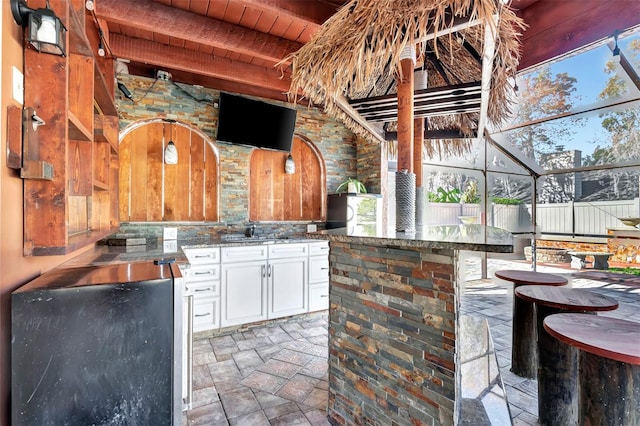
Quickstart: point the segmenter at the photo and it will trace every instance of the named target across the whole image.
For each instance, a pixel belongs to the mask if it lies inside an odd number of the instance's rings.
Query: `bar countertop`
[[[414,233],[397,232],[393,233],[373,233],[364,228],[342,228],[320,231],[310,234],[315,238],[343,242],[350,242],[359,241],[364,244],[393,246],[394,247],[415,247],[505,253],[513,253],[513,237],[511,233],[502,229],[483,225],[472,224],[468,225],[455,225],[425,226],[420,228]]]

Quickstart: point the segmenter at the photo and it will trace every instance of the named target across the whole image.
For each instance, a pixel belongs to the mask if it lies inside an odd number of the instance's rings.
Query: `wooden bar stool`
[[[515,270],[500,270],[493,273],[496,277],[513,283],[514,289],[512,333],[512,354],[511,371],[515,374],[523,377],[534,378],[537,372],[537,355],[534,307],[531,303],[515,297],[515,288],[524,285],[539,285],[558,286],[567,285],[568,279],[558,275],[533,271]]]
[[[546,317],[558,313],[580,312],[594,314],[598,311],[614,310],[618,307],[618,303],[615,299],[593,292],[570,288],[534,285],[519,286],[515,291],[517,297],[535,304],[538,358],[538,400],[539,424],[544,425],[556,425],[560,426],[577,424],[578,420],[577,361],[577,350],[572,346],[564,344],[547,333],[543,327],[543,322]]]
[[[563,313],[548,316],[544,321],[544,329],[553,337],[578,349],[578,378],[579,382],[578,415],[580,425],[640,425],[640,323],[608,317],[573,313]]]

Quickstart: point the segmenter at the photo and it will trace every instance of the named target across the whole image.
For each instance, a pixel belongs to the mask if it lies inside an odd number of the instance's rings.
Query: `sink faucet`
[[[246,237],[254,237],[256,228],[255,224],[252,224],[246,229],[245,234]]]

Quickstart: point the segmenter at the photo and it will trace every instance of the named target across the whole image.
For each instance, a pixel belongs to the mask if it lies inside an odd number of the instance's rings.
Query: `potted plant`
[[[360,181],[354,178],[348,178],[340,184],[336,189],[336,193],[345,193],[343,192],[352,193],[367,193],[365,185]]]

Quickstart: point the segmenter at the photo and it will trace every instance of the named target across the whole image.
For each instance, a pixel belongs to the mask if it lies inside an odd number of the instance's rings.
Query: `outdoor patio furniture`
[[[609,269],[608,258],[614,253],[604,252],[598,252],[576,251],[571,251],[567,253],[572,256],[571,267],[577,269],[584,269],[586,266],[586,257],[591,256],[594,258],[593,269]]]
[[[544,329],[553,337],[578,349],[578,414],[579,424],[598,425],[640,425],[640,404],[638,404],[638,396],[640,381],[640,323],[608,317],[573,313],[553,314],[544,319]]]
[[[511,371],[515,374],[523,377],[534,378],[537,372],[537,357],[535,319],[533,304],[516,297],[514,290],[512,333],[512,350]],[[558,275],[533,271],[517,270],[500,270],[493,273],[496,277],[514,283],[514,289],[522,285],[543,285],[558,286],[567,285],[568,279]]]
[[[590,291],[571,288],[533,285],[519,287],[515,289],[516,297],[535,304],[538,359],[538,402],[539,422],[543,425],[556,425],[560,426],[578,423],[577,411],[578,403],[578,391],[577,387],[578,371],[577,362],[578,354],[577,349],[572,346],[564,344],[544,331],[543,320],[551,314],[577,312],[594,314],[598,311],[614,310],[618,307],[618,303],[615,299]]]

